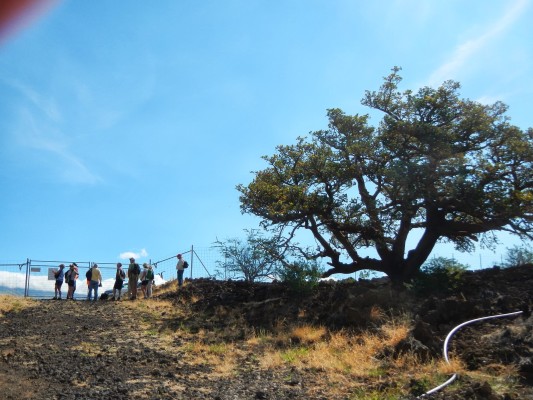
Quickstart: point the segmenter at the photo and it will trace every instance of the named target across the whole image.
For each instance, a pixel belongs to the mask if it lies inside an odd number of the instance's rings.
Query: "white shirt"
[[[146,279],[146,276],[148,271],[147,267],[146,269],[145,267],[141,273],[140,280],[142,281]]]

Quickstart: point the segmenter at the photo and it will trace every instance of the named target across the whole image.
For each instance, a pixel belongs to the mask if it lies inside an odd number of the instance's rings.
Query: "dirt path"
[[[267,399],[305,398],[299,384],[254,368],[252,358],[244,354],[238,377],[229,379],[220,375],[200,359],[192,360],[186,356],[187,349],[194,342],[193,337],[173,338],[169,335],[157,335],[164,322],[165,309],[158,310],[157,300],[148,300],[144,305],[151,307],[147,312],[142,312],[143,303],[139,302],[132,308],[130,302],[118,303],[103,301],[91,304],[85,301],[61,301],[44,300],[35,302],[35,306],[16,312],[9,313],[0,319],[0,396],[4,399],[167,399]]]

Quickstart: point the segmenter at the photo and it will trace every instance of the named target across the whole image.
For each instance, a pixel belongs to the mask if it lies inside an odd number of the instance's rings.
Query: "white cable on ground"
[[[452,329],[447,336],[444,342],[443,351],[444,356],[446,363],[450,364],[448,356],[448,344],[453,334],[461,328],[472,323],[480,321],[489,319],[506,317],[515,316],[520,314],[524,311],[515,312],[484,317],[479,318],[464,322]],[[453,374],[452,377],[442,384],[430,390],[418,397],[419,398],[429,395],[438,391],[453,382],[456,378],[458,374]]]

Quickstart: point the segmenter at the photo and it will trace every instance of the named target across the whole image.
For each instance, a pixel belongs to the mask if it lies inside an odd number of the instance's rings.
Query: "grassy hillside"
[[[157,289],[154,299],[120,302],[100,301],[93,305],[83,301],[28,300],[9,296],[0,296],[0,389],[9,398],[85,398],[182,399],[413,399],[458,373],[460,379],[429,399],[533,399],[531,358],[533,346],[532,319],[528,312],[531,301],[532,268],[525,267],[507,270],[489,270],[467,273],[453,291],[394,291],[385,280],[325,283],[307,292],[295,292],[281,284],[253,284],[204,280],[188,281],[180,292],[173,281]],[[469,319],[519,309],[526,311],[520,317],[483,322],[460,330],[451,341],[449,364],[442,358],[442,341],[453,327]],[[61,350],[65,341],[73,341],[69,350]]]

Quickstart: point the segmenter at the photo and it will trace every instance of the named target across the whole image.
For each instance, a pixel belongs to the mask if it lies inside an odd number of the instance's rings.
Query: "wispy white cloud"
[[[155,94],[157,80],[156,71],[156,58],[148,52],[144,52],[135,65],[136,73],[132,73],[132,68],[121,61],[114,65],[113,74],[109,74],[107,70],[98,73],[74,60],[66,58],[62,61],[69,67],[63,67],[66,72],[66,76],[61,76],[61,86],[67,85],[69,94],[75,105],[74,112],[78,113],[81,119],[90,120],[91,126],[94,126],[96,130],[109,129],[135,115],[138,109],[152,100]],[[115,58],[109,62],[116,62]],[[75,75],[71,71],[76,71]]]
[[[480,103],[483,104],[493,104],[498,101],[501,101],[502,97],[506,97],[505,93],[504,95],[501,94],[498,96],[491,95],[493,96],[486,95],[476,98],[475,101]]]
[[[69,144],[69,138],[60,131],[59,126],[62,120],[61,112],[53,100],[45,98],[31,88],[18,82],[11,81],[7,83],[21,93],[26,102],[18,106],[18,118],[14,126],[13,131],[17,145],[48,153],[57,158],[53,162],[60,166],[59,171],[60,177],[68,183],[96,184],[103,180],[89,168],[80,157],[76,156]]]
[[[502,14],[500,18],[490,25],[486,27],[485,31],[477,37],[472,38],[457,46],[450,58],[430,75],[428,85],[433,86],[440,85],[443,81],[456,78],[460,70],[464,68],[467,63],[472,62],[474,58],[480,51],[486,47],[499,35],[503,34],[507,28],[511,26],[522,15],[524,11],[529,5],[530,0],[518,0],[512,3],[504,3],[509,4],[509,8]]]
[[[23,84],[19,81],[13,80],[5,81],[5,83],[15,89],[20,93],[32,104],[39,110],[44,113],[45,116],[55,122],[61,122],[62,116],[58,108],[56,103],[53,98],[47,98],[39,94],[39,93],[28,86]]]
[[[63,180],[70,183],[93,184],[103,181],[98,175],[92,172],[82,160],[73,153],[69,146],[67,137],[56,131],[47,127],[43,121],[37,122],[34,116],[26,109],[19,110],[23,116],[23,128],[17,132],[18,143],[24,146],[49,153],[56,157],[55,163],[61,166],[58,170],[60,175]]]
[[[132,257],[136,259],[142,258],[148,256],[148,252],[144,248],[137,252],[128,251],[121,253],[120,252],[119,258],[124,260],[128,260]]]

